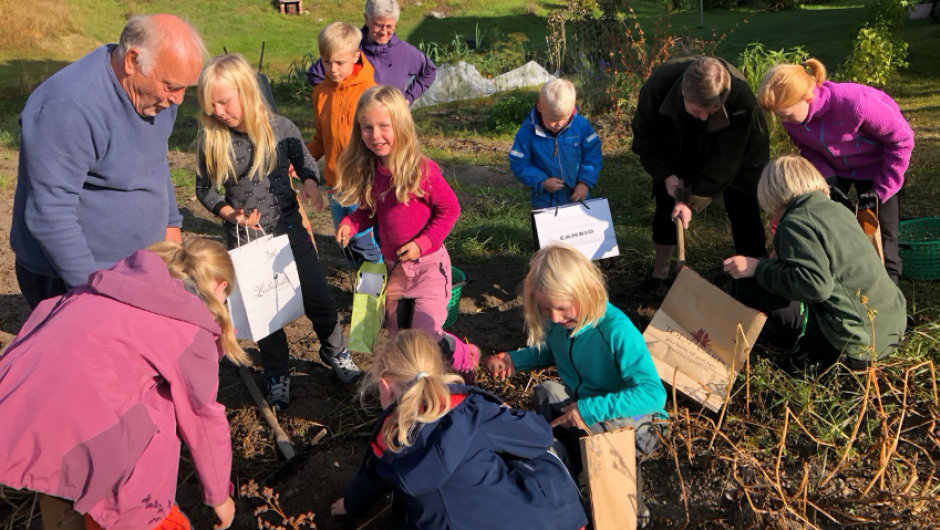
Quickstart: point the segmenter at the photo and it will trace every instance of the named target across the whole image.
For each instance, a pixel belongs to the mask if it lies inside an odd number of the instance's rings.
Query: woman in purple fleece
[[[826,80],[826,69],[819,60],[810,59],[799,65],[779,65],[770,70],[764,78],[758,92],[758,101],[764,109],[780,118],[792,141],[830,184],[831,195],[854,210],[854,206],[845,194],[853,184],[858,194],[858,210],[875,209],[880,223],[885,265],[889,276],[897,285],[902,271],[898,248],[899,224],[899,193],[914,145],[914,134],[895,101],[882,91],[868,86],[851,83],[836,83]]]

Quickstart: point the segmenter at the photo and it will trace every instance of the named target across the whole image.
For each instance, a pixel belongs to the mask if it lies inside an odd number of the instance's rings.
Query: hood
[[[413,444],[398,453],[386,452],[382,458],[407,458],[412,465],[399,467],[399,477],[402,483],[412,495],[418,496],[441,488],[464,459],[478,429],[493,413],[494,407],[481,407],[487,401],[499,404],[503,403],[501,399],[477,388],[464,385],[450,385],[453,408],[443,417],[436,422],[427,424],[418,430]],[[372,437],[377,435],[384,420],[395,405],[391,405],[383,414]],[[439,428],[444,422],[448,422],[447,428]]]
[[[360,46],[360,49],[367,50],[370,54],[374,55],[387,53],[390,49],[400,42],[396,32],[393,34],[388,43],[382,44],[378,44],[369,40],[367,36],[369,29],[365,24],[361,29],[362,33],[362,38]]]
[[[185,289],[182,281],[171,278],[164,262],[157,254],[147,250],[140,250],[120,261],[109,269],[98,271],[90,275],[88,285],[91,291],[143,310],[196,325],[218,336],[221,330],[203,301]]]
[[[543,137],[553,137],[540,123],[540,114],[536,106],[534,105],[523,125],[531,130],[535,135]],[[554,137],[561,137],[569,130],[575,118],[579,113],[577,106],[576,105],[571,119]]]
[[[368,60],[365,54],[361,52],[360,56],[362,65],[358,72],[355,72],[339,83],[336,83],[329,78],[324,71],[324,79],[322,83],[325,87],[337,87],[346,88],[366,83],[375,84],[374,79],[374,68]]]

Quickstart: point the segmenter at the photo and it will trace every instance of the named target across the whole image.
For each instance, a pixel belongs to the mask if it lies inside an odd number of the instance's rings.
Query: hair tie
[[[414,379],[414,382],[416,382],[423,378],[428,376],[429,375],[425,372],[420,372],[419,375],[418,373]]]

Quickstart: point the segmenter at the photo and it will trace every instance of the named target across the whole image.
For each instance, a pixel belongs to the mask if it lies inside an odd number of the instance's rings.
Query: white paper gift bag
[[[237,338],[257,341],[282,328],[304,314],[303,300],[298,272],[291,249],[288,236],[263,235],[258,238],[242,244],[229,252],[232,259],[236,275],[236,283],[228,299],[229,310],[235,327]]]
[[[594,260],[619,256],[619,251],[607,198],[598,198],[556,207],[532,210],[531,215],[534,240],[539,248],[543,248],[553,241],[561,241],[576,248],[589,259]]]

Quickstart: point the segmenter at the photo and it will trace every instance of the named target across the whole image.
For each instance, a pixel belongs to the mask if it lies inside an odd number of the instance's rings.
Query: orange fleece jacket
[[[348,143],[352,129],[355,111],[359,99],[365,90],[376,85],[374,78],[374,68],[362,54],[362,68],[339,83],[332,82],[328,76],[313,89],[312,96],[316,131],[313,139],[307,146],[312,156],[317,160],[324,156],[326,162],[323,176],[329,187],[335,187],[337,180],[337,169],[339,156]]]

